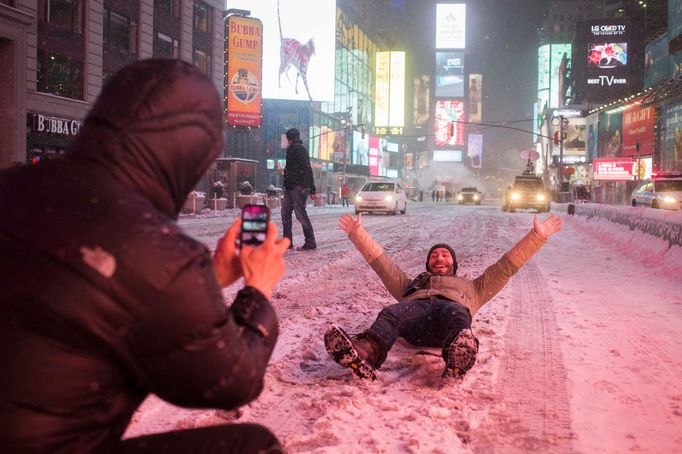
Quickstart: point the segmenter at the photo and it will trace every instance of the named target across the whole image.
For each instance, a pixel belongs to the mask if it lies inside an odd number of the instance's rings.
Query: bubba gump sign
[[[55,117],[34,113],[28,113],[28,123],[32,133],[55,135],[67,137],[72,137],[77,135],[83,123],[80,121]]]

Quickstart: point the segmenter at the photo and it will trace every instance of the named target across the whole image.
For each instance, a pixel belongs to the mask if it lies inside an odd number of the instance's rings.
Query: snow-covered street
[[[441,377],[443,362],[436,350],[425,351],[396,344],[374,382],[358,380],[328,357],[321,338],[329,323],[336,323],[355,334],[369,326],[383,306],[396,302],[337,225],[339,217],[352,209],[323,207],[308,210],[317,236],[318,250],[286,253],[287,272],[272,296],[280,320],[280,335],[260,398],[237,412],[180,409],[151,396],[137,413],[125,436],[232,422],[259,422],[275,432],[290,453],[429,452],[552,452],[607,453],[636,452],[682,452],[682,248],[620,225],[559,213],[564,221],[563,229],[474,317],[473,328],[481,343],[477,363],[460,384]],[[471,206],[410,204],[406,216],[362,215],[365,228],[409,275],[423,272],[428,248],[441,241],[456,249],[460,275],[473,278],[494,262],[532,227],[533,213],[503,213],[498,205]],[[240,212],[228,210],[216,215],[182,218],[180,224],[190,234],[211,248]],[[294,220],[294,245],[302,245],[301,225]],[[229,302],[240,286],[236,285],[224,292]],[[277,209],[272,218],[281,226]],[[682,222],[679,212],[669,216]]]

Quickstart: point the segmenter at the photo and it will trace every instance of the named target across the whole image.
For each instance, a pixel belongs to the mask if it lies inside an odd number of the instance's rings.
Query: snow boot
[[[375,355],[375,351],[374,347],[369,340],[363,339],[352,339],[341,328],[336,325],[331,325],[325,333],[324,339],[326,350],[335,362],[349,369],[358,377],[363,379],[368,378],[372,380],[376,379],[375,367],[373,365],[373,359]]]
[[[443,349],[443,357],[446,363],[443,377],[450,375],[458,379],[462,379],[468,370],[472,368],[476,361],[479,345],[478,339],[473,335],[473,331],[469,328],[460,331],[453,341]]]

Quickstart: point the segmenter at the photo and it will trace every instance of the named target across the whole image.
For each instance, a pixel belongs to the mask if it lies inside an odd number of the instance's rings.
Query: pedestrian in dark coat
[[[289,239],[293,245],[292,224],[292,212],[296,214],[296,218],[301,224],[304,235],[304,244],[296,250],[316,250],[316,242],[313,227],[306,210],[306,204],[309,196],[314,200],[317,195],[308,153],[300,139],[300,132],[293,127],[285,133],[289,144],[286,151],[286,166],[284,170],[284,193],[281,211],[284,237]]]
[[[223,148],[222,103],[211,81],[192,65],[175,60],[146,60],[123,68],[104,88],[64,158],[0,172],[0,387],[0,442],[3,452],[197,452],[220,448],[227,452],[280,452],[278,440],[266,428],[253,424],[219,426],[120,440],[135,411],[150,392],[173,404],[187,407],[233,409],[255,399],[262,390],[265,370],[278,336],[277,317],[269,301],[272,289],[284,271],[283,255],[289,240],[275,241],[276,229],[271,224],[267,241],[259,248],[246,248],[237,257],[234,245],[240,222],[234,224],[219,243],[213,260],[206,247],[184,233],[175,221],[188,194]],[[246,284],[228,308],[220,290],[243,276]]]

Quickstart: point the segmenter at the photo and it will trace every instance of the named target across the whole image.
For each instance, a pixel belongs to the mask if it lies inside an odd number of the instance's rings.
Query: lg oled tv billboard
[[[642,88],[644,68],[644,52],[642,28],[633,26],[629,19],[596,19],[588,21],[579,22],[576,28],[575,44],[572,54],[572,68],[573,74],[579,74],[579,86],[584,95],[582,99],[591,102],[600,102],[616,99],[629,93]]]
[[[251,12],[250,17],[260,19],[263,24],[263,77],[263,98],[312,101],[334,101],[334,93],[336,6],[336,0],[318,0],[314,1],[302,0],[227,0],[226,8],[246,9]]]

